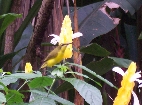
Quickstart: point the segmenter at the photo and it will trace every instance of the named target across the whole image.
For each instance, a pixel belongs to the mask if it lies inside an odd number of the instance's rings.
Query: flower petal
[[[29,62],[27,62],[25,66],[25,73],[32,73],[33,72],[31,63]]]
[[[83,34],[79,32],[77,32],[72,35],[72,39],[74,39],[78,37],[83,36]]]
[[[48,36],[52,36],[55,37],[51,40],[50,44],[51,43],[55,45],[60,41],[60,37],[58,35],[52,34]]]
[[[136,72],[130,79],[131,83],[133,81],[135,81],[142,76],[139,74],[142,72]]]
[[[124,72],[121,68],[117,67],[115,67],[111,70],[118,73],[123,76],[124,76],[125,73]]]
[[[134,80],[137,81],[140,85],[142,82],[142,80],[138,79]]]
[[[142,87],[142,84],[141,84],[137,87]]]
[[[133,105],[140,105],[139,102],[138,98],[134,91],[132,91],[132,94],[134,98],[134,101]]]

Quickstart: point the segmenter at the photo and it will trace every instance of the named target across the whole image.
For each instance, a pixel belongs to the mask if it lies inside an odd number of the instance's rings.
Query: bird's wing
[[[50,52],[46,58],[45,57],[44,62],[50,59],[55,58],[58,54],[58,48],[55,48],[54,50]]]

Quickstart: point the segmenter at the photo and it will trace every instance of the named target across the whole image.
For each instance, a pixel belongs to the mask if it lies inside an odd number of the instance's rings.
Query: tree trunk
[[[6,30],[5,39],[4,55],[5,54],[7,54],[13,52],[14,48],[13,49],[14,41],[14,35],[16,31],[17,31],[25,17],[27,16],[29,8],[31,7],[29,7],[30,1],[28,0],[15,0],[12,2],[11,13],[23,14],[22,15],[24,16],[21,18],[19,18],[14,21],[11,25],[10,24]],[[9,60],[5,63],[4,67],[4,71],[8,71],[12,72],[12,64],[11,60]]]
[[[36,54],[37,46],[39,46],[40,45],[46,29],[46,27],[48,23],[51,16],[52,8],[53,8],[54,0],[43,0],[42,3],[41,7],[38,14],[34,28],[34,31],[31,39],[28,46],[27,51],[27,52],[24,59],[24,63],[29,62],[33,65],[33,70],[35,70],[39,69],[39,67],[38,69],[36,65],[38,64],[34,61],[36,61]]]
[[[84,105],[84,100],[78,92],[76,89],[75,91],[74,104],[77,105]],[[75,10],[74,15],[74,32],[78,32],[78,26],[77,11],[76,4],[76,0],[74,0],[74,6]],[[82,62],[81,58],[82,58],[80,53],[74,51],[73,55],[74,63],[81,65],[82,65]],[[80,41],[79,38],[77,38],[73,40],[73,44],[75,48],[79,50],[80,45]],[[81,73],[82,75],[82,69],[78,67],[75,67],[75,72]],[[78,79],[83,80],[83,77],[81,76],[76,76]]]

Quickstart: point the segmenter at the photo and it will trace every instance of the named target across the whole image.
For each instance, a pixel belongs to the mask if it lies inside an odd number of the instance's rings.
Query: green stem
[[[27,80],[23,83],[24,84],[20,86],[19,89],[16,90],[19,91],[25,84],[29,82],[29,80]],[[7,102],[14,96],[16,95],[14,93],[7,101]]]
[[[54,79],[48,91],[47,95],[48,97],[50,90],[51,92],[51,89],[55,82],[55,79]],[[40,105],[42,105],[42,102],[45,97],[44,96],[41,100]]]
[[[55,79],[54,79],[48,91],[47,95],[49,95],[49,93],[51,90],[51,89],[55,82]]]
[[[20,88],[16,90],[19,91],[25,84],[29,82],[29,80],[27,80],[23,83],[24,84],[20,86],[22,87],[18,87]]]

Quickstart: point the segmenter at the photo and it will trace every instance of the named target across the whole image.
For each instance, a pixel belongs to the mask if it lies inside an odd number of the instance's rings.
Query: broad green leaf
[[[96,74],[102,75],[108,71],[112,69],[111,68],[115,65],[114,64],[113,60],[112,60],[108,58],[105,58],[97,62],[92,62],[87,65],[88,68],[95,72],[96,72]],[[57,93],[57,94],[62,92],[66,90],[69,90],[73,88],[68,82],[64,82],[64,83],[60,85],[60,86],[56,88],[55,93]],[[83,72],[86,76],[90,77],[94,78],[92,74],[91,72],[91,74],[86,71],[83,71]],[[88,77],[84,77],[86,78]]]
[[[6,96],[7,103],[10,105],[10,104],[15,103],[19,103],[23,102],[24,95],[19,92],[15,90],[9,90],[9,92]]]
[[[75,104],[71,102],[60,97],[56,95],[49,94],[49,96],[48,97],[64,105],[73,105]]]
[[[129,66],[132,61],[127,59],[114,57],[109,57],[110,59],[114,60],[114,61],[118,66],[128,68]]]
[[[64,80],[70,82],[79,93],[85,100],[88,104],[93,105],[102,105],[102,96],[100,90],[99,90],[95,87],[81,80],[74,78],[61,78]]]
[[[53,79],[48,77],[38,77],[34,79],[29,83],[30,88],[35,88],[40,87],[49,86],[53,83]]]
[[[21,49],[16,52],[9,53],[4,55],[0,55],[0,59],[1,63],[0,64],[0,68],[2,68],[4,64],[7,60],[11,59],[19,52],[25,48],[23,48]]]
[[[6,86],[10,84],[10,83],[14,83],[19,79],[15,77],[5,77],[1,79],[0,80],[1,84],[2,83]],[[1,85],[0,87],[1,89]]]
[[[97,74],[99,75],[103,75],[104,74],[110,70],[111,70],[114,65],[114,63],[112,59],[108,58],[104,58],[99,61],[93,61],[86,65],[86,67],[93,71]]]
[[[138,39],[142,39],[142,32],[141,32]]]
[[[6,99],[4,94],[0,92],[0,104],[3,104],[1,103],[6,102]]]
[[[28,104],[29,105],[57,105],[54,100],[51,99],[46,97],[40,97],[36,99]]]
[[[57,94],[58,94],[65,91],[72,89],[73,87],[70,83],[65,81],[65,82],[58,87],[57,86],[56,90],[53,91]]]
[[[97,84],[102,87],[102,85],[96,81],[92,79],[86,75],[76,72],[66,72],[66,74],[69,73],[73,74],[71,73],[73,73],[77,75],[81,76],[87,79],[89,79],[96,83]]]
[[[31,90],[29,91],[33,94],[31,95],[35,98],[27,105],[39,105],[39,103],[42,105],[56,105],[55,101],[48,97],[47,98],[48,94],[48,93],[42,90],[42,89],[40,90]]]
[[[107,84],[112,87],[116,88],[113,84],[99,75],[96,74],[96,73],[84,66],[73,63],[68,63],[71,65],[77,66],[77,67],[81,68],[87,72],[93,75]]]
[[[21,16],[23,15],[12,13],[7,13],[9,14],[4,14],[0,16],[0,20],[2,18],[4,18],[2,25],[0,29],[0,40],[2,36],[2,34],[4,31],[8,26],[9,25],[17,18],[23,17]]]
[[[9,105],[29,105],[29,103],[25,103],[23,102],[21,103],[14,103]]]
[[[0,10],[0,15],[8,13],[11,7],[12,0],[0,0],[0,8],[1,12]]]
[[[91,44],[88,46],[81,48],[80,51],[84,53],[91,54],[97,56],[105,57],[106,56],[110,55],[110,51],[109,53],[107,50],[96,43],[92,43],[94,44]]]
[[[38,94],[38,96],[44,96],[58,102],[64,105],[75,105],[73,103],[60,97],[56,95],[49,94],[49,96],[47,92],[43,92],[38,90],[30,90],[30,92]]]
[[[14,36],[14,45],[15,47],[18,43],[20,39],[23,32],[28,25],[36,14],[37,14],[41,5],[42,1],[43,0],[36,0],[34,4],[30,10],[28,14],[24,20],[20,27],[16,32]]]
[[[34,73],[17,73],[9,75],[6,76],[9,77],[14,77],[20,79],[18,78],[25,79],[30,79],[38,77],[42,77],[42,76],[41,72],[38,71]]]
[[[47,97],[48,95],[48,93],[47,92],[42,90],[43,89],[39,90],[40,89],[37,90],[32,89],[28,90],[32,93],[34,93],[33,95],[34,97],[34,94],[38,95],[35,97],[39,96],[42,96]]]
[[[117,12],[117,8],[121,8],[126,12],[128,12],[128,10],[131,14],[132,15],[140,8],[142,4],[142,0],[138,0],[134,2],[134,0],[106,0],[108,1],[99,2],[85,6],[77,10],[78,12],[78,17],[79,29],[83,34],[82,38],[81,36],[80,38],[80,42],[82,46],[86,46],[87,45],[95,38],[101,35],[103,35],[107,33],[116,27],[119,23],[120,18],[114,18],[117,17],[119,16],[113,16],[112,18],[108,12],[108,8],[113,9],[114,7]],[[74,11],[73,13],[71,13],[72,20],[73,22]],[[112,3],[116,3],[117,4],[112,4]],[[114,10],[113,12],[115,13]]]

